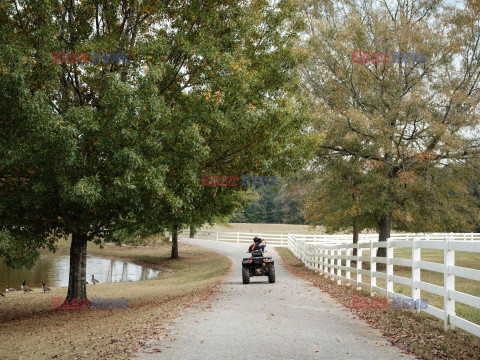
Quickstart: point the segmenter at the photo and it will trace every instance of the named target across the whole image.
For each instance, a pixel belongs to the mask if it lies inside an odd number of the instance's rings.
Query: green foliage
[[[296,177],[290,178],[282,178],[278,187],[267,186],[256,188],[252,188],[250,192],[252,196],[250,205],[235,214],[231,221],[234,222],[259,223],[269,223],[304,224],[303,215],[303,196],[302,187]]]
[[[0,211],[2,238],[0,252],[10,264],[25,265],[35,258],[29,253],[43,244],[54,250],[54,238],[75,233],[88,240],[123,242],[130,238],[221,220],[247,203],[247,195],[235,188],[210,188],[201,186],[201,173],[231,174],[253,172],[260,173],[287,172],[299,166],[299,131],[304,123],[303,110],[294,95],[297,87],[295,69],[301,58],[294,48],[297,30],[302,26],[296,15],[296,1],[280,1],[274,5],[263,1],[244,2],[202,1],[145,2],[116,0],[103,4],[86,0],[67,4],[45,1],[1,2],[0,21]],[[107,51],[128,53],[127,64],[58,64],[51,61],[51,51],[74,52]],[[20,261],[17,255],[22,248],[26,255]]]
[[[309,3],[305,12],[309,25],[307,46],[310,53],[309,63],[303,69],[305,91],[317,116],[311,128],[321,142],[317,152],[314,197],[309,205],[309,218],[316,223],[323,222],[333,230],[347,227],[356,215],[361,228],[377,226],[382,241],[389,236],[392,223],[398,230],[419,231],[471,231],[479,221],[478,204],[469,185],[474,178],[469,166],[478,159],[480,143],[474,134],[480,122],[478,111],[480,94],[476,89],[480,72],[480,53],[477,45],[480,37],[478,12],[469,7],[461,10],[443,7],[441,2],[401,3],[372,3],[360,5],[356,2],[345,3],[334,1]],[[352,50],[367,53],[383,52],[428,53],[428,62],[394,63],[389,55],[389,62],[355,63],[351,61]]]
[[[376,224],[368,200],[364,198],[365,193],[363,188],[366,182],[365,175],[361,170],[360,163],[354,159],[346,160],[340,157],[330,157],[329,159],[325,159],[321,166],[305,176],[304,181],[309,183],[307,189],[307,193],[305,205],[305,216],[309,224],[319,226],[324,226],[328,233],[332,233],[342,231],[351,231],[354,225],[359,232],[365,229],[375,228]]]

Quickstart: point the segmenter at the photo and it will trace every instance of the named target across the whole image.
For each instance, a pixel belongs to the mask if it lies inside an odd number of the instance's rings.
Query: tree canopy
[[[63,3],[52,1],[1,1],[0,43],[0,214],[1,222],[0,252],[13,267],[31,264],[42,245],[54,250],[57,237],[72,235],[68,299],[86,298],[85,275],[86,245],[89,240],[120,242],[129,234],[169,231],[175,233],[184,226],[197,225],[236,210],[246,197],[236,188],[210,188],[201,186],[201,173],[232,174],[253,172],[263,175],[285,172],[298,165],[295,143],[303,123],[299,103],[293,95],[296,85],[294,70],[300,59],[293,46],[299,26],[295,1],[282,1],[272,4],[262,1],[245,2],[203,1],[111,1],[101,4],[90,0]],[[128,62],[53,62],[52,51],[67,53],[102,52],[127,53]],[[174,245],[171,256],[178,256]]]
[[[317,113],[314,131],[322,142],[318,149],[316,164],[323,184],[332,190],[328,183],[336,178],[344,189],[344,196],[333,196],[337,199],[348,199],[353,190],[358,195],[364,219],[373,217],[383,241],[389,236],[393,222],[403,229],[472,229],[478,220],[478,208],[469,185],[468,166],[478,158],[480,144],[478,134],[480,93],[477,86],[480,75],[480,51],[477,45],[480,39],[479,12],[468,6],[463,9],[451,8],[437,1],[401,2],[394,3],[361,1],[353,2],[326,1],[307,3],[305,12],[309,26],[307,47],[311,52],[311,57],[302,72],[306,91],[313,111]],[[355,201],[327,202],[325,214],[336,212],[342,207],[344,213],[354,213],[358,207]],[[344,180],[344,164],[356,164],[350,178]],[[363,62],[357,61],[356,52],[367,54]],[[407,54],[428,54],[426,62],[417,56]],[[311,202],[312,210],[319,207]],[[377,55],[387,53],[387,58]]]

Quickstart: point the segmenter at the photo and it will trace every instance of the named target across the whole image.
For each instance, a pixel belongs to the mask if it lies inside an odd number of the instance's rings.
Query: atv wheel
[[[273,265],[271,266],[269,266],[268,273],[269,284],[270,283],[275,283],[275,269]]]
[[[249,268],[244,268],[246,267],[242,268],[242,272],[243,284],[249,284],[250,282],[250,277]]]

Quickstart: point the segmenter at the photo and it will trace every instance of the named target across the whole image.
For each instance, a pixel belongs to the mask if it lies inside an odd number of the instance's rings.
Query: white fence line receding
[[[456,315],[455,310],[456,301],[480,310],[480,297],[478,297],[455,290],[455,276],[480,282],[480,270],[455,266],[455,251],[459,251],[480,254],[480,247],[479,234],[475,234],[468,240],[463,240],[463,234],[454,234],[454,236],[443,234],[443,240],[439,239],[441,235],[417,237],[410,235],[407,241],[405,233],[401,236],[392,237],[385,242],[372,241],[368,242],[328,244],[311,244],[292,235],[288,235],[288,246],[294,255],[298,258],[309,268],[340,282],[345,282],[368,291],[372,295],[376,293],[381,294],[389,298],[400,298],[411,303],[416,312],[423,311],[444,321],[445,331],[456,326],[470,333],[480,337],[480,326]],[[440,309],[429,304],[424,310],[415,300],[419,300],[421,291],[433,293],[444,298],[444,309]],[[443,273],[444,279],[444,285],[440,286],[426,282],[420,280],[420,270],[426,270]],[[444,263],[435,263],[421,260],[421,249],[435,249],[444,251]],[[412,259],[394,258],[393,253],[393,248],[412,248]],[[394,274],[394,264],[412,268],[412,278],[403,277]],[[395,293],[393,287],[394,282],[411,287],[412,297]],[[376,272],[376,263],[386,263],[386,272]],[[386,248],[387,257],[376,257],[378,248]],[[378,287],[376,281],[377,277],[386,280],[386,288]],[[362,282],[362,274],[370,276],[370,283]],[[367,270],[362,268],[362,262],[369,262],[371,267]],[[351,267],[351,260],[356,261],[356,267]],[[369,251],[369,256],[362,256],[365,250]],[[353,257],[353,249],[357,249],[357,254]],[[345,271],[345,276],[341,276],[341,270]],[[341,264],[344,259],[345,265]]]
[[[283,234],[254,233],[228,232],[206,231],[198,231],[194,237],[200,239],[218,241],[224,242],[245,243],[252,243],[253,237],[258,236],[260,237],[269,244],[275,246],[280,246],[287,247],[287,235]],[[184,231],[179,235],[182,237],[188,236],[188,231]]]
[[[305,243],[320,244],[327,244],[352,243],[352,234],[331,235],[317,234],[279,234],[257,233],[228,232],[208,231],[201,230],[196,233],[195,238],[209,240],[242,243],[251,243],[254,236],[259,236],[268,243],[275,246],[287,246],[287,239],[290,235],[297,239],[305,241]],[[446,236],[452,240],[475,241],[480,241],[480,233],[451,233],[447,234],[443,233],[409,233],[405,234],[391,234],[391,240],[403,240],[410,241],[417,237],[429,240],[443,240]],[[372,242],[378,240],[378,234],[359,234],[359,243]],[[184,231],[180,233],[181,237],[189,236],[188,231]]]
[[[480,233],[442,233],[394,234],[385,242],[378,242],[378,234],[360,234],[358,244],[352,244],[352,235],[321,235],[250,233],[206,231],[198,231],[194,238],[226,242],[243,243],[251,243],[254,236],[259,236],[269,244],[275,246],[286,247],[309,268],[339,282],[350,283],[358,289],[363,289],[373,294],[380,294],[390,298],[400,298],[411,303],[416,312],[423,311],[444,321],[444,329],[448,330],[456,326],[480,338],[480,326],[456,315],[454,303],[459,302],[480,310],[480,297],[475,296],[455,290],[455,278],[459,277],[480,282],[480,270],[455,266],[455,252],[459,251],[480,254]],[[440,309],[429,304],[426,308],[418,307],[422,290],[444,297],[444,308]],[[444,251],[444,263],[436,263],[421,260],[421,249],[434,249]],[[421,269],[442,273],[444,278],[443,287],[420,280]],[[412,278],[407,278],[394,274],[394,264],[412,268]],[[393,250],[399,248],[411,248],[412,259],[395,258]],[[411,287],[412,298],[394,292],[394,283]],[[377,248],[386,248],[386,257],[377,257]],[[386,264],[386,272],[377,272],[376,263]],[[377,278],[384,279],[386,284],[385,288],[377,286]],[[370,283],[362,282],[362,275],[370,276]],[[362,268],[362,262],[367,262],[371,265],[368,270]],[[369,256],[363,256],[363,251],[369,251]],[[351,266],[352,261],[356,261],[356,267]],[[357,253],[353,257],[353,249],[357,249]],[[180,235],[188,237],[188,232]],[[345,266],[341,263],[345,259]],[[343,269],[345,276],[341,275]]]

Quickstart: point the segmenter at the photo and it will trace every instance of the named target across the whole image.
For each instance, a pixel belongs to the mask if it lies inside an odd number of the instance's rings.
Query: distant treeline
[[[241,211],[237,212],[230,222],[250,223],[305,224],[303,213],[303,206],[300,197],[299,187],[293,187],[282,180],[280,187],[265,186],[251,189],[257,196],[253,203],[246,207]]]

